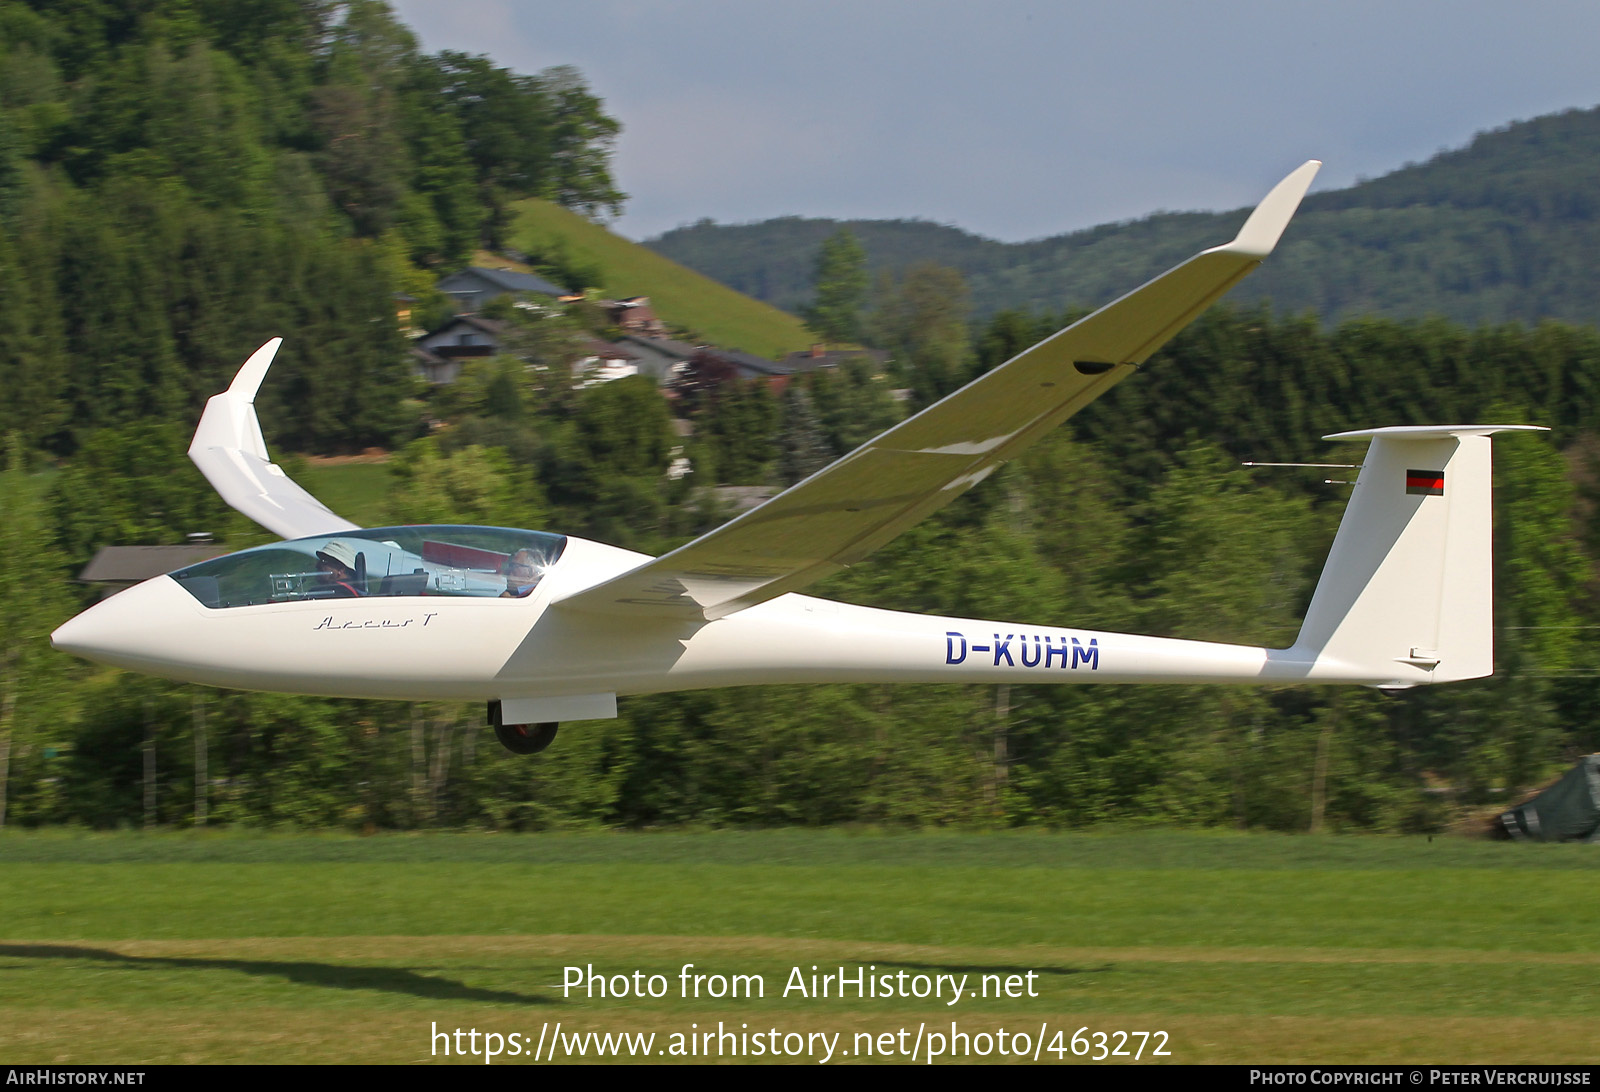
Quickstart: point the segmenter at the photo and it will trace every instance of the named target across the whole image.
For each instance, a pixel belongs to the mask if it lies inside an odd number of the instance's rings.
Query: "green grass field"
[[[515,246],[534,252],[559,239],[575,259],[599,266],[604,279],[603,291],[612,296],[649,296],[656,311],[666,322],[692,330],[718,346],[775,358],[809,346],[815,339],[795,316],[735,291],[550,202],[533,199],[518,202],[512,237]]]
[[[389,520],[389,495],[392,485],[388,464],[380,462],[311,465],[305,472],[301,484],[333,511],[363,526],[381,526]]]
[[[1163,1031],[1174,1062],[1595,1062],[1600,1011],[1596,847],[1507,845],[1447,839],[1327,838],[1158,832],[937,834],[777,831],[769,832],[398,836],[10,833],[0,838],[0,1056],[9,1062],[428,1061],[433,1026],[523,1035],[529,1051],[542,1030],[657,1033],[656,1050],[706,1029],[837,1035],[835,1062],[860,1060],[856,1047],[887,1033],[942,1032],[1045,1032],[1041,1062],[1078,1031]],[[808,975],[833,971],[970,976],[1034,975],[1035,996],[935,1000],[782,996],[795,966]],[[562,997],[563,967],[591,965],[602,974],[661,974],[665,997]],[[684,963],[696,973],[761,976],[761,998],[680,997]]]

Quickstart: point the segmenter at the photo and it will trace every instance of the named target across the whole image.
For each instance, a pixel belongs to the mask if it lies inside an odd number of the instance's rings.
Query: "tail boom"
[[[1391,689],[1483,677],[1493,673],[1493,599],[1490,435],[1498,432],[1540,430],[1536,425],[1463,425],[1384,428],[1337,434],[1327,440],[1370,440],[1370,446],[1299,635],[1290,648],[1278,649],[956,618],[931,618],[788,595],[698,629],[664,679],[646,689],[733,685],[756,681],[1119,683],[1351,683]],[[625,680],[618,692],[634,690]]]

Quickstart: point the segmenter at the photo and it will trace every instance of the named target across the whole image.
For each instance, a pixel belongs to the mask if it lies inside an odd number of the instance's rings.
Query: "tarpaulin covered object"
[[[1550,841],[1600,841],[1600,754],[1585,756],[1554,784],[1532,799],[1501,814],[1498,822],[1501,833],[1511,838]]]

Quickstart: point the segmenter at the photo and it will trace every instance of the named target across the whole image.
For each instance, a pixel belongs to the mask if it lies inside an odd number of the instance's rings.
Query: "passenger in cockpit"
[[[507,587],[500,597],[525,597],[535,588],[542,576],[540,563],[536,551],[528,548],[518,549],[507,562]]]
[[[359,588],[357,570],[358,566],[356,553],[349,544],[340,540],[332,540],[316,553],[318,571],[321,575],[315,597],[356,597],[364,594]]]

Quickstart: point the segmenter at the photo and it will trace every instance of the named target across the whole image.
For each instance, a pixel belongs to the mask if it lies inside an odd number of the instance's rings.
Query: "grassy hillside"
[[[656,311],[670,325],[691,330],[720,347],[743,350],[772,358],[806,347],[813,340],[799,319],[765,303],[742,294],[554,204],[537,199],[517,203],[517,218],[511,236],[513,245],[531,252],[546,250],[557,240],[578,263],[596,265],[604,277],[603,290],[612,297],[649,296]]]
[[[1269,299],[1282,312],[1314,311],[1330,322],[1362,314],[1414,319],[1433,313],[1467,324],[1554,319],[1584,324],[1600,320],[1600,108],[1564,112],[1481,134],[1468,145],[1349,188],[1309,196],[1275,257],[1236,290],[1235,302]],[[980,316],[1013,306],[1054,311],[1070,306],[1098,306],[1198,250],[1229,239],[1249,210],[1210,213],[1167,213],[1024,243],[1000,243],[953,228],[920,221],[852,221],[845,224],[863,241],[872,269],[898,268],[915,261],[935,261],[963,272]],[[740,290],[793,310],[808,302],[816,250],[841,222],[790,217],[745,225],[698,224],[666,233],[647,245]]]
[[[310,492],[336,513],[363,526],[380,526],[390,521],[389,491],[393,487],[387,463],[377,461],[353,461],[337,463],[322,461],[295,472],[293,476]]]

